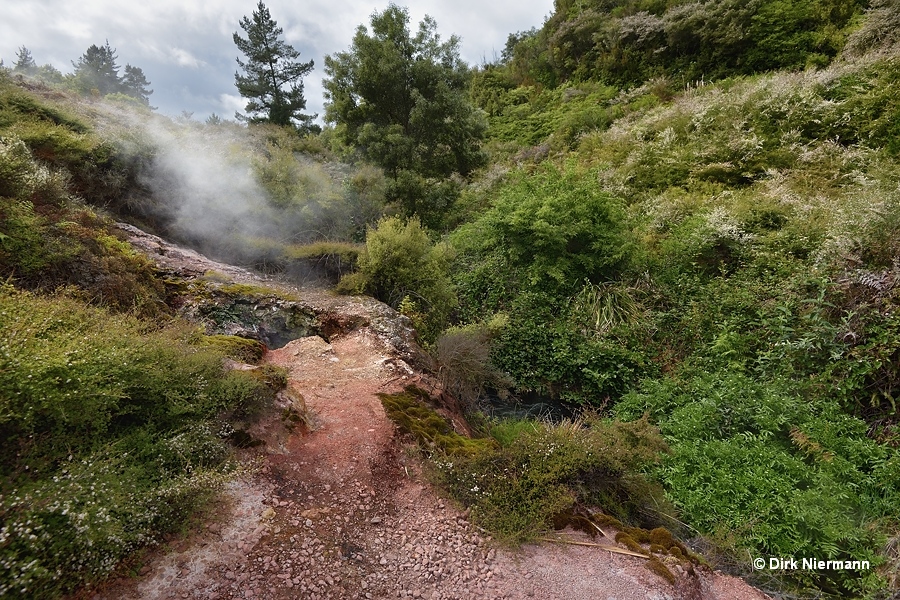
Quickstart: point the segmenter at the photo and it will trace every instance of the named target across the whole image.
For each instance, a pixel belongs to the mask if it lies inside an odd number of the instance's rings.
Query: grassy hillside
[[[665,523],[702,546],[723,565],[779,592],[807,597],[890,598],[898,592],[900,521],[900,312],[900,11],[891,1],[559,2],[542,29],[513,36],[503,61],[471,73],[470,96],[489,124],[484,146],[491,163],[473,175],[429,182],[443,191],[425,220],[385,200],[389,179],[332,131],[302,138],[291,130],[171,120],[117,106],[114,99],[87,102],[0,74],[0,270],[5,278],[3,318],[5,341],[0,427],[15,443],[3,458],[2,559],[11,578],[58,590],[100,577],[128,551],[175,524],[176,516],[91,504],[81,480],[113,485],[111,473],[126,473],[143,497],[197,499],[195,483],[223,477],[225,456],[210,424],[271,391],[263,382],[220,373],[218,362],[183,326],[149,324],[169,317],[164,288],[150,267],[116,238],[105,211],[129,217],[220,257],[297,277],[315,261],[342,278],[340,290],[373,294],[411,317],[436,359],[445,387],[467,404],[484,443],[449,437],[412,393],[391,405],[406,428],[426,440],[439,477],[480,523],[511,539],[523,539],[553,525],[555,516],[591,505],[642,527]],[[487,398],[535,397],[589,412],[573,425],[491,420],[476,411]],[[753,572],[748,556],[867,560],[871,569]],[[85,535],[107,553],[86,553],[83,538],[45,535],[71,527],[69,497],[80,503]],[[156,461],[187,438],[202,454],[169,464]],[[600,461],[595,451],[628,443],[635,455]],[[135,492],[111,487],[108,496],[128,507]],[[183,382],[175,393],[159,389],[162,372]],[[102,540],[126,539],[120,552]],[[83,554],[91,565],[64,562]]]
[[[506,327],[489,335],[491,365],[511,376],[519,393],[537,393],[632,420],[648,416],[660,429],[671,449],[650,472],[664,487],[684,523],[727,554],[737,570],[751,575],[747,556],[825,556],[838,559],[867,557],[872,570],[757,573],[757,579],[806,595],[873,597],[896,592],[900,457],[897,406],[900,378],[900,334],[897,317],[900,235],[898,55],[890,23],[898,24],[897,8],[884,2],[848,26],[845,51],[813,69],[751,73],[723,62],[720,80],[685,84],[674,80],[682,62],[637,77],[620,89],[603,69],[543,81],[521,76],[521,56],[481,70],[473,80],[473,95],[490,117],[494,164],[462,194],[448,239],[456,254],[448,272],[459,298],[458,317],[472,327],[500,320]],[[557,12],[534,39],[591,15],[581,4],[562,25]],[[622,9],[611,26],[621,26],[631,9]],[[759,68],[809,65],[803,60]],[[538,56],[527,67],[545,68]]]
[[[124,154],[88,120],[76,114],[71,98],[45,88],[16,85],[0,72],[0,271],[5,282],[0,287],[0,438],[0,598],[54,598],[105,578],[121,561],[171,531],[180,529],[236,468],[230,459],[227,441],[234,418],[247,418],[272,398],[284,379],[277,372],[225,372],[222,352],[214,351],[196,327],[178,320],[166,303],[165,284],[147,261],[119,239],[103,208],[133,190],[135,175]]]

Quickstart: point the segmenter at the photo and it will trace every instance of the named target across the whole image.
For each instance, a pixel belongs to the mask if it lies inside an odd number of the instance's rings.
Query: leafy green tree
[[[33,75],[37,72],[38,68],[29,50],[25,46],[21,46],[16,53],[17,59],[13,66],[13,72],[29,75]]]
[[[437,23],[428,16],[421,22],[417,33],[412,35],[409,28],[409,14],[406,8],[390,5],[386,10],[371,16],[371,33],[362,25],[358,27],[349,50],[325,58],[326,120],[337,125],[336,130],[347,144],[358,147],[365,156],[385,169],[394,181],[393,194],[408,214],[427,213],[427,207],[417,204],[436,183],[421,180],[445,178],[454,173],[466,175],[485,162],[479,144],[485,132],[484,119],[467,99],[468,67],[459,57],[459,40],[455,35],[444,43],[437,32]],[[426,223],[430,224],[427,214],[423,214]]]
[[[249,100],[244,110],[252,116],[236,115],[237,119],[255,122],[269,122],[283,126],[299,122],[301,129],[311,130],[314,116],[300,113],[306,106],[303,90],[302,78],[312,71],[315,62],[298,62],[300,53],[280,38],[283,31],[272,18],[268,9],[261,0],[250,18],[244,16],[239,24],[248,37],[243,39],[237,31],[233,35],[234,43],[246,57],[246,62],[237,57],[237,62],[244,74],[235,72],[235,84],[241,96]]]

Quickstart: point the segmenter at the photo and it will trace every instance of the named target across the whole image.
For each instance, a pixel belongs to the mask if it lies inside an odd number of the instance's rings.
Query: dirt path
[[[225,599],[238,598],[309,599],[402,598],[457,599],[487,598],[569,600],[593,598],[638,599],[693,598],[756,599],[765,597],[738,580],[711,573],[683,576],[675,587],[646,569],[642,559],[609,553],[594,547],[533,545],[514,553],[497,548],[458,510],[439,498],[421,476],[418,460],[400,445],[375,393],[396,390],[416,376],[372,333],[364,328],[327,343],[319,337],[303,338],[267,355],[266,361],[289,368],[293,390],[302,394],[313,419],[312,431],[288,433],[278,416],[263,422],[254,432],[268,441],[258,474],[234,483],[214,522],[150,558],[139,577],[113,583],[98,598],[184,598]]]
[[[462,599],[620,600],[643,599],[759,600],[766,597],[738,579],[698,569],[692,574],[679,572],[675,586],[648,570],[642,558],[610,553],[595,547],[553,544],[529,545],[514,553],[497,547],[460,510],[441,499],[423,476],[419,460],[397,438],[376,394],[395,391],[421,378],[401,357],[409,358],[401,328],[385,326],[385,321],[396,321],[396,314],[375,301],[338,299],[318,291],[304,299],[320,306],[315,311],[335,319],[351,310],[359,313],[361,326],[330,338],[330,344],[318,337],[301,338],[266,354],[265,361],[288,368],[294,402],[302,395],[311,418],[310,428],[287,429],[277,408],[250,430],[266,444],[260,449],[245,452],[245,462],[258,464],[255,473],[234,481],[203,525],[149,553],[135,576],[110,581],[100,591],[84,595],[99,600],[142,599],[391,599],[395,598]],[[185,276],[215,268],[245,282],[254,276],[244,271],[215,263],[138,231],[136,244],[162,265]],[[614,539],[591,539],[569,531],[567,539],[615,545]]]

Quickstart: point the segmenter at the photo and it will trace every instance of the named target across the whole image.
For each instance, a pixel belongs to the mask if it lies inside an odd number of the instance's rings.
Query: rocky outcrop
[[[128,242],[156,265],[168,286],[170,304],[176,307],[182,316],[203,325],[208,333],[235,335],[259,340],[272,349],[279,348],[293,340],[316,335],[326,340],[364,328],[389,347],[396,356],[418,370],[431,370],[431,359],[418,345],[415,331],[410,320],[383,303],[368,297],[339,296],[320,288],[295,286],[242,268],[212,260],[195,251],[173,244],[128,224],[118,222],[117,227]]]

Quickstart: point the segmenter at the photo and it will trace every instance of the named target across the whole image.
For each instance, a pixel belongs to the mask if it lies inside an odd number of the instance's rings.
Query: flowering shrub
[[[190,345],[196,334],[193,329],[174,325],[161,329],[131,317],[114,315],[65,297],[42,298],[4,286],[0,291],[0,436],[3,440],[0,464],[0,597],[54,598],[108,575],[125,556],[185,523],[195,508],[227,479],[230,468],[224,438],[232,432],[221,420],[235,413],[245,414],[272,395],[278,383],[273,374],[222,370],[222,354]]]

